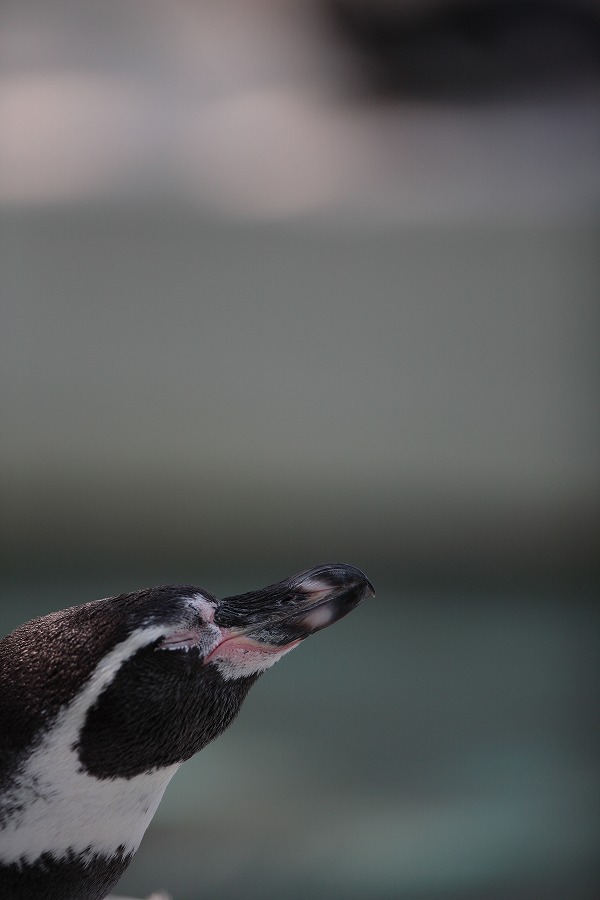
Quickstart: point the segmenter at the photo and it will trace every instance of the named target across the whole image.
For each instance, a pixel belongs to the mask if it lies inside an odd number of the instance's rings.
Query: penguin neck
[[[81,692],[39,731],[27,754],[23,754],[10,776],[0,801],[0,865],[33,864],[41,858],[63,859],[72,855],[87,861],[98,855],[104,858],[129,856],[135,852],[171,778],[183,760],[164,766],[149,767],[133,777],[96,777],[84,768],[78,752],[78,740],[88,711],[122,664],[148,636],[133,635],[104,658]],[[126,757],[127,747],[122,747],[116,751]]]
[[[159,651],[146,647],[131,656],[122,666],[89,707],[78,733],[77,750],[80,762],[88,773],[101,779],[128,778],[181,763],[201,750],[223,732],[237,715],[250,688],[259,676],[258,672],[240,679],[228,679],[213,665],[203,665],[197,650],[183,651]]]
[[[83,688],[51,721],[44,722],[27,750],[7,777],[8,783],[0,798],[0,865],[32,865],[44,857],[59,861],[73,856],[86,862],[98,856],[105,859],[130,857],[137,849],[168,783],[182,763],[220,733],[236,714],[254,678],[225,682],[213,667],[200,667],[193,654],[189,654],[190,690],[185,692],[187,706],[182,709],[177,683],[166,674],[153,683],[144,664],[150,651],[142,649],[153,636],[147,628],[144,634],[132,634],[102,659]],[[132,670],[140,679],[145,688],[141,697],[130,689]],[[171,655],[161,657],[166,667]],[[155,722],[167,722],[156,731]]]

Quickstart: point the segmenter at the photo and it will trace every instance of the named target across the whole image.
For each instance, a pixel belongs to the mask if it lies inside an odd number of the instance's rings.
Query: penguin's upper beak
[[[342,564],[323,564],[257,591],[225,598],[218,603],[213,621],[221,630],[223,637],[221,644],[234,644],[240,648],[277,652],[295,646],[306,637],[334,623],[350,612],[370,595],[374,595],[373,585],[358,568]],[[205,662],[211,662],[212,652]]]

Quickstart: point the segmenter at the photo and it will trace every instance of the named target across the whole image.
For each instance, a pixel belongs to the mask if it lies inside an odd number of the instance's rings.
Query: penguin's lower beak
[[[292,648],[308,636],[336,622],[374,593],[373,586],[361,571],[349,565],[328,564],[318,566],[278,583],[257,591],[226,598],[220,601],[215,612],[214,622],[221,630],[223,639],[204,661],[210,662],[226,648],[229,652],[236,648],[241,651],[279,654]]]

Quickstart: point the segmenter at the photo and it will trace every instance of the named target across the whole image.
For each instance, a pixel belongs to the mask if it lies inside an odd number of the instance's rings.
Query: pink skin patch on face
[[[222,629],[223,639],[205,658],[204,664],[214,664],[224,678],[231,679],[245,677],[265,671],[287,653],[296,647],[302,641],[299,639],[282,646],[277,646],[261,643],[242,633],[228,633],[226,629]]]

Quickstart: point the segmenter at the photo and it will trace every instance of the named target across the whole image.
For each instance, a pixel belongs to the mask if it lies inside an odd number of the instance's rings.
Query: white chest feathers
[[[146,627],[142,632],[136,632],[104,658],[80,693],[61,713],[28,758],[2,802],[11,813],[0,833],[0,861],[7,864],[21,860],[32,863],[44,852],[59,858],[72,851],[85,857],[100,854],[110,857],[120,850],[126,854],[136,850],[157,808],[168,783],[178,768],[177,764],[130,778],[98,779],[83,771],[75,748],[87,711],[107,684],[111,682],[123,661],[153,637]],[[157,628],[156,638],[162,634],[163,629]]]

